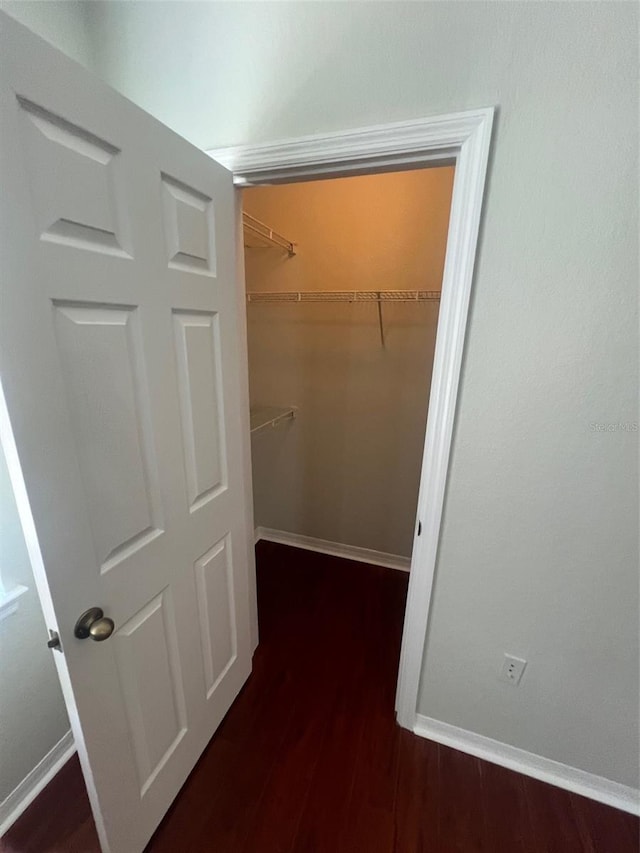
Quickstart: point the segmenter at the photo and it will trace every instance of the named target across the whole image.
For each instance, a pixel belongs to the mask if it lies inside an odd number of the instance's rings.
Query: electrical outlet
[[[519,684],[527,664],[526,660],[505,653],[500,675],[501,680],[505,681],[515,686]]]

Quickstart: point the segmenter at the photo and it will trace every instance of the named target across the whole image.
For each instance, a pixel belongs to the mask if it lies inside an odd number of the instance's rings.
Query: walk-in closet
[[[358,548],[376,552],[368,557],[399,568],[408,568],[411,554],[454,174],[454,166],[246,188],[243,197],[255,525],[258,537],[358,556]]]

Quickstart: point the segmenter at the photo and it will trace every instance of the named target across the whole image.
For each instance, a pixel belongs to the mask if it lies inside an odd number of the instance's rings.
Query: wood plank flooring
[[[407,575],[269,543],[260,543],[257,550],[261,642],[254,661],[254,672],[148,846],[147,853],[469,853],[637,853],[639,825],[637,818],[409,734],[395,726],[393,709]],[[0,842],[1,853],[97,853],[99,848],[77,760],[73,758]]]

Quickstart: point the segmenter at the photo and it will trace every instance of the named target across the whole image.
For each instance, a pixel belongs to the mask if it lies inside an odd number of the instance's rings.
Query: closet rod
[[[411,291],[311,291],[247,292],[247,302],[368,302],[372,303],[391,302],[435,302],[440,300],[440,292],[423,290]]]
[[[243,222],[244,230],[250,232],[262,240],[274,246],[284,249],[288,253],[289,257],[293,257],[296,253],[294,243],[288,240],[269,226],[258,219],[243,211]],[[245,239],[245,246],[247,244]]]

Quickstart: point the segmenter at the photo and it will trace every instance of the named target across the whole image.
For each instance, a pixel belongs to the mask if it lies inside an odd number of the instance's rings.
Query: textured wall
[[[295,422],[255,433],[252,442],[255,522],[259,525],[404,556],[411,552],[439,303],[383,305],[385,348],[381,344],[376,304],[248,304],[250,382],[252,404],[296,405],[300,409]],[[248,249],[245,254],[248,290],[440,290],[443,269],[454,168],[447,168],[248,189],[243,194],[245,209],[298,243],[298,254],[292,259],[274,249]]]

